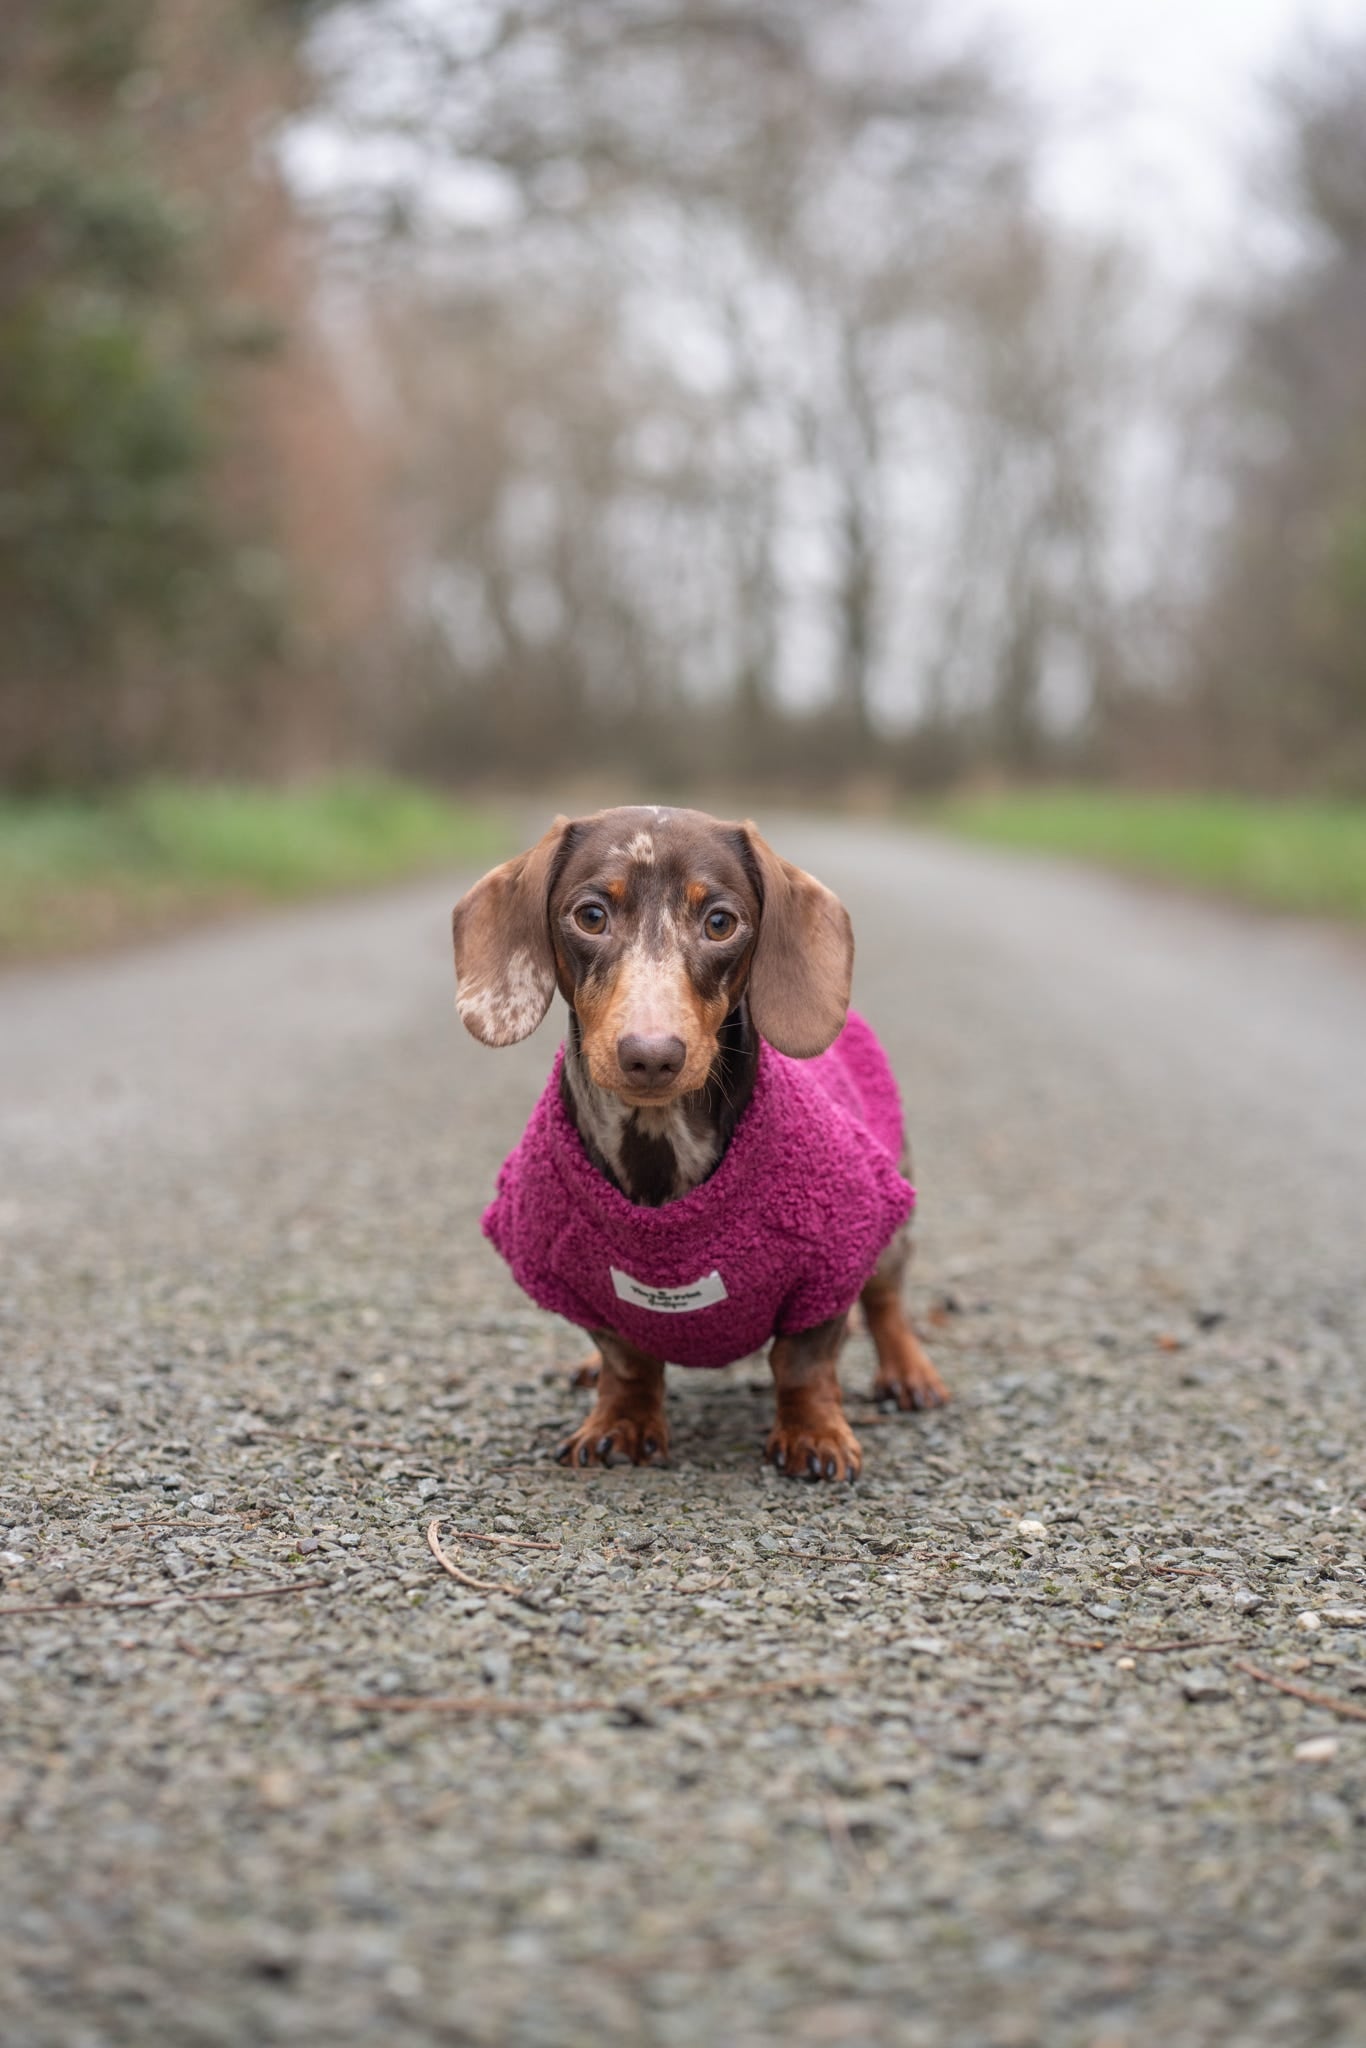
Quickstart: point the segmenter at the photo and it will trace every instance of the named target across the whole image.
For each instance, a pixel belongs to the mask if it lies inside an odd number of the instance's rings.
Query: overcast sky
[[[1052,117],[1046,192],[1053,204],[1080,219],[1130,226],[1155,245],[1174,281],[1187,283],[1243,253],[1250,222],[1241,200],[1264,125],[1260,88],[1287,55],[1312,34],[1366,33],[1366,0],[956,0],[953,20],[1000,24],[1013,39],[1017,61]]]
[[[1180,296],[1266,252],[1271,223],[1251,184],[1268,152],[1267,84],[1313,38],[1366,37],[1366,0],[929,0],[930,20],[943,26],[949,45],[976,38],[1020,75],[1038,103],[1044,138],[1042,196],[1050,209],[1083,223],[1131,232],[1157,257],[1160,275]],[[296,124],[283,148],[298,189],[327,191],[344,177],[383,177],[404,154],[393,139],[365,146],[324,121]],[[467,168],[451,183],[451,200],[466,218],[503,218],[508,198],[502,183]],[[916,13],[915,0],[888,0],[893,20],[899,4]],[[413,0],[415,7],[440,9],[448,0]]]

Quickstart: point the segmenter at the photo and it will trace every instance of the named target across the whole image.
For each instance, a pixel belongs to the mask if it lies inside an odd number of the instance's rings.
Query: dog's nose
[[[682,1070],[686,1054],[685,1044],[678,1037],[647,1037],[636,1034],[627,1034],[618,1041],[617,1054],[621,1072],[627,1081],[638,1086],[655,1087],[675,1078]]]

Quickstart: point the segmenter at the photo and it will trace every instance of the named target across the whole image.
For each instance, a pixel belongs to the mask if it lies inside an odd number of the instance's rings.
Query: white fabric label
[[[692,1311],[727,1300],[727,1291],[718,1269],[713,1271],[694,1282],[681,1287],[670,1288],[650,1286],[635,1279],[613,1265],[610,1270],[614,1291],[619,1299],[656,1312],[672,1314]]]

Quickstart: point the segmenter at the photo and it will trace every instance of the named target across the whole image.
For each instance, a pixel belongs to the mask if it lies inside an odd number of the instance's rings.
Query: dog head
[[[725,823],[691,810],[635,807],[609,810],[577,821],[558,818],[537,845],[486,875],[458,903],[452,917],[460,1015],[473,1036],[498,1047],[527,1038],[544,1016],[557,986],[575,1011],[583,1055],[593,1082],[637,1106],[664,1104],[703,1087],[718,1051],[718,1031],[744,993],[758,1033],[778,1050],[803,1059],[825,1050],[843,1026],[849,1000],[854,942],[847,912],[824,885],[774,853],[751,823]]]

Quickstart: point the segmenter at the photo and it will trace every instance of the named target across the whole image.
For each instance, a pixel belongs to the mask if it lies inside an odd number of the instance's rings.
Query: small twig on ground
[[[440,1539],[440,1518],[435,1516],[427,1528],[427,1541],[433,1555],[441,1567],[462,1586],[480,1593],[498,1593],[525,1603],[532,1598],[530,1590],[507,1581],[492,1582],[480,1580],[465,1572],[454,1563],[442,1547]]]
[[[1244,1639],[1238,1636],[1188,1639],[1179,1639],[1171,1641],[1139,1643],[1127,1642],[1120,1645],[1121,1650],[1128,1653],[1147,1652],[1162,1654],[1230,1645],[1240,1645]]]
[[[1125,1567],[1127,1569],[1140,1569],[1165,1575],[1177,1575],[1196,1576],[1209,1580],[1217,1579],[1219,1575],[1212,1567],[1184,1567],[1154,1561],[1142,1560],[1138,1564]]]
[[[1246,1674],[1256,1681],[1309,1704],[1326,1710],[1341,1718],[1366,1722],[1366,1709],[1315,1689],[1297,1684],[1266,1671],[1244,1659],[1234,1659],[1234,1668]]]
[[[824,1563],[878,1563],[891,1561],[901,1552],[885,1553],[880,1557],[853,1553],[822,1553],[806,1551],[788,1550],[773,1553],[769,1562],[787,1558]]]
[[[102,1532],[107,1533],[134,1530],[192,1530],[206,1528],[208,1524],[178,1518],[174,1520],[146,1519],[127,1519],[102,1524]]]
[[[0,1608],[0,1617],[5,1617],[57,1612],[71,1614],[96,1610],[143,1609],[168,1605],[202,1604],[276,1597],[328,1587],[331,1582],[323,1579],[295,1581],[285,1585],[192,1594],[165,1594],[154,1596],[92,1600],[81,1598]]]
[[[132,1439],[130,1433],[125,1433],[91,1459],[88,1469],[88,1477],[92,1478],[96,1476],[101,1465]]]
[[[1095,1639],[1080,1639],[1059,1636],[1053,1639],[1055,1643],[1068,1648],[1118,1652],[1126,1654],[1147,1653],[1165,1654],[1242,1643],[1242,1637],[1228,1637],[1185,1639],[1161,1642],[1106,1641]]]
[[[527,1548],[558,1552],[563,1546],[558,1542],[494,1533],[488,1533],[462,1530],[458,1532],[462,1540],[518,1548]]]
[[[725,1700],[758,1697],[781,1692],[841,1686],[853,1682],[857,1673],[809,1673],[794,1677],[733,1686],[724,1684],[643,1699],[602,1697],[564,1699],[546,1698],[511,1698],[495,1695],[454,1696],[344,1695],[317,1693],[306,1687],[262,1688],[307,1698],[317,1704],[359,1711],[417,1712],[428,1711],[468,1717],[495,1716],[529,1717],[598,1712],[626,1711],[638,1717],[642,1706],[646,1712],[662,1711]]]
[[[706,1688],[698,1688],[662,1696],[648,1704],[666,1709],[671,1709],[728,1698],[755,1697],[820,1687],[831,1689],[853,1682],[858,1673],[828,1673],[814,1672],[791,1677],[733,1685],[722,1683]]]

